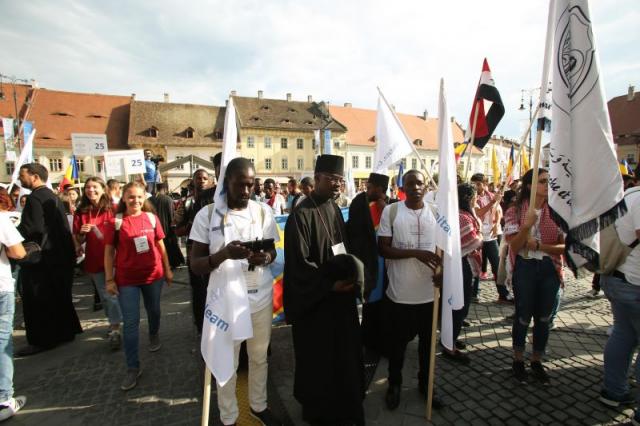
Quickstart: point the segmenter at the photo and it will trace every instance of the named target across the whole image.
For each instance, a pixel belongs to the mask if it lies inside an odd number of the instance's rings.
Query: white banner
[[[16,155],[14,132],[14,119],[10,118],[2,118],[3,132],[5,147],[6,161],[15,161]],[[10,159],[10,154],[13,159]]]
[[[464,304],[463,280],[461,255],[456,163],[454,150],[452,133],[443,81],[441,80],[439,103],[438,128],[439,154],[439,176],[438,189],[436,195],[436,226],[435,243],[443,252],[443,285],[442,294],[441,341],[446,348],[453,351],[454,349],[452,311],[462,309]]]
[[[80,157],[87,156],[101,156],[108,151],[107,142],[107,138],[105,134],[71,133],[72,149],[73,154]]]
[[[410,141],[401,125],[399,120],[380,92],[378,103],[376,126],[376,149],[374,157],[373,172],[383,174],[387,174],[387,170],[406,156],[412,153],[413,148]]]
[[[109,177],[126,176],[132,174],[145,174],[145,160],[143,150],[123,150],[121,151],[108,151],[104,153],[104,162],[106,174]]]

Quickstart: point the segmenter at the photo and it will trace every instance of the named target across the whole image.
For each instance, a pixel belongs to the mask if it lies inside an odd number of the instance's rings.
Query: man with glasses
[[[362,263],[353,256],[347,254],[348,246],[345,224],[340,210],[336,204],[344,174],[344,157],[329,155],[320,155],[317,160],[315,170],[315,189],[289,215],[285,229],[284,307],[287,322],[291,324],[296,362],[295,372],[294,395],[302,405],[303,419],[312,424],[335,424],[364,425],[364,413],[362,403],[364,396],[364,374],[360,330],[356,299],[365,276]]]

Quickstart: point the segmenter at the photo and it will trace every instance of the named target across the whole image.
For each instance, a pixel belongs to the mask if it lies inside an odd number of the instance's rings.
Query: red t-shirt
[[[154,229],[146,213],[135,216],[124,216],[119,233],[114,264],[115,270],[115,281],[118,286],[149,284],[163,277],[164,273],[161,254],[156,242],[164,239],[165,235],[160,220],[156,217],[156,225]],[[110,220],[105,233],[105,244],[113,245],[115,234],[115,217]],[[137,237],[147,237],[148,251],[138,253],[134,239]]]
[[[79,234],[81,226],[88,223],[97,225],[98,233],[94,229],[86,235],[86,239],[84,267],[85,272],[90,273],[98,273],[104,271],[104,252],[105,246],[104,235],[109,223],[114,217],[111,210],[97,210],[93,209],[83,214],[77,209],[73,218],[73,234]]]

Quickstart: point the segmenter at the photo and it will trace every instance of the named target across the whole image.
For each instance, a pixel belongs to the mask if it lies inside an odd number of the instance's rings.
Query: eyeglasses
[[[344,178],[342,176],[323,173],[321,175],[331,182],[343,182],[344,180]]]

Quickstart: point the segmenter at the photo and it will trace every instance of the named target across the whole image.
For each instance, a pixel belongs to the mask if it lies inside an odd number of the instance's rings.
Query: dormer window
[[[190,127],[188,127],[184,132],[184,134],[185,138],[189,138],[190,139],[194,137],[194,129]]]
[[[294,110],[296,109],[290,108],[287,110],[291,113],[295,113],[298,111]]]
[[[158,136],[158,129],[154,126],[153,126],[148,129],[148,136],[150,137],[157,138]]]
[[[53,112],[52,115],[61,116],[69,116],[69,117],[73,116],[70,112],[62,111],[55,111],[57,112]]]
[[[288,119],[283,119],[282,122],[284,124],[289,124],[290,122],[290,120]]]
[[[267,105],[263,105],[261,108],[261,110],[266,111],[267,111],[271,108]]]
[[[92,113],[86,116],[89,118],[107,118],[106,116],[96,113]]]
[[[423,145],[423,141],[421,139],[418,139],[414,140],[414,145],[418,146],[422,146]]]
[[[215,131],[214,129],[213,135],[214,139],[216,139],[218,140],[223,138],[223,132],[221,130],[217,129]]]

